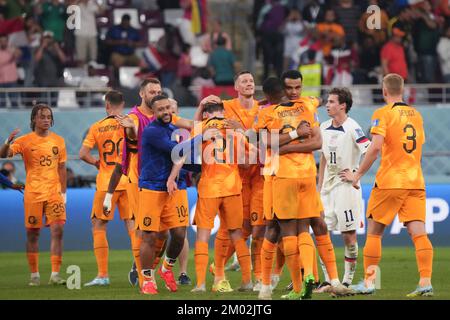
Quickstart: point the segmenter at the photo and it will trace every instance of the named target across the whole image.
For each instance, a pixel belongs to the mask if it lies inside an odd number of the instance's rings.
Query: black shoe
[[[139,283],[139,279],[137,269],[135,264],[134,261],[131,269],[128,275],[128,279],[130,284],[133,286],[137,286]]]
[[[345,282],[341,284],[345,285],[344,286],[348,288],[350,285],[351,284]]]
[[[187,274],[185,273],[181,273],[178,279],[178,284],[181,285],[191,285],[191,280]]]

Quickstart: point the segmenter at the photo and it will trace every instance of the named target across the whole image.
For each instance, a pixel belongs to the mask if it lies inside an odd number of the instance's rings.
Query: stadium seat
[[[140,67],[120,67],[119,72],[119,81],[121,86],[132,89],[137,87],[139,84],[139,80],[136,76],[136,74],[140,71]]]
[[[121,23],[122,15],[126,14],[130,15],[131,19],[130,23],[133,28],[140,29],[141,27],[139,20],[139,14],[137,9],[133,8],[118,8],[113,10],[113,19],[114,25],[117,25]]]
[[[166,24],[170,24],[174,26],[178,26],[179,20],[179,19],[183,18],[184,14],[184,10],[182,9],[165,9],[163,15],[164,13],[164,23]]]
[[[150,44],[155,43],[165,34],[165,32],[163,28],[149,28],[148,31],[148,41]]]
[[[109,7],[116,8],[121,8],[130,7],[131,5],[131,0],[107,0],[107,3]]]
[[[162,27],[164,24],[163,16],[159,10],[155,11],[151,11],[147,10],[148,11],[141,11],[140,14],[140,23],[145,26],[148,27]]]
[[[87,72],[86,69],[82,68],[65,68],[63,73],[64,79],[64,83],[69,86],[73,86],[76,87],[80,85],[81,79],[87,76]]]

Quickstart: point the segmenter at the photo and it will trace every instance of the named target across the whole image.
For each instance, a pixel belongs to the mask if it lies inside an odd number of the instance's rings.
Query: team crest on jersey
[[[251,220],[254,222],[256,222],[258,217],[257,213],[255,212],[254,211],[251,215]]]
[[[355,130],[358,138],[366,135],[364,133],[362,130],[362,129],[359,128],[355,129]]]
[[[145,217],[143,221],[144,226],[148,227],[149,226],[151,225],[151,218],[147,217]]]
[[[58,147],[57,146],[53,146],[52,151],[54,155],[58,155],[59,151]]]
[[[37,224],[37,218],[34,216],[30,216],[28,219],[28,223],[31,225],[33,225]]]
[[[379,119],[374,119],[372,122],[372,126],[376,127],[377,126],[379,125]]]

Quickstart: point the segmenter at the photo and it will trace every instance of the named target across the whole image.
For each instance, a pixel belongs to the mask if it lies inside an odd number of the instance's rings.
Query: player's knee
[[[254,226],[252,230],[252,238],[255,239],[262,239],[264,238],[265,230],[265,226]]]
[[[153,245],[156,241],[158,237],[157,233],[152,231],[144,231],[142,234],[142,242],[144,242],[149,245]]]
[[[40,233],[40,229],[30,228],[31,229],[27,229],[27,240],[30,242],[37,242],[39,239]]]
[[[186,229],[185,227],[181,227],[179,228],[175,228],[171,230],[171,241],[175,241],[180,244],[184,246],[184,242],[186,234]]]
[[[312,218],[310,221],[311,226],[315,235],[323,235],[327,233],[328,233],[328,229],[324,219],[320,218]]]

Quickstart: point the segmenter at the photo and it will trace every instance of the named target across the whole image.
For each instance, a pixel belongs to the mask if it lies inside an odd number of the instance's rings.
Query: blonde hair
[[[393,73],[391,73],[386,75],[383,79],[383,86],[387,91],[388,94],[394,96],[402,95],[403,94],[404,84],[404,80],[400,75]]]

